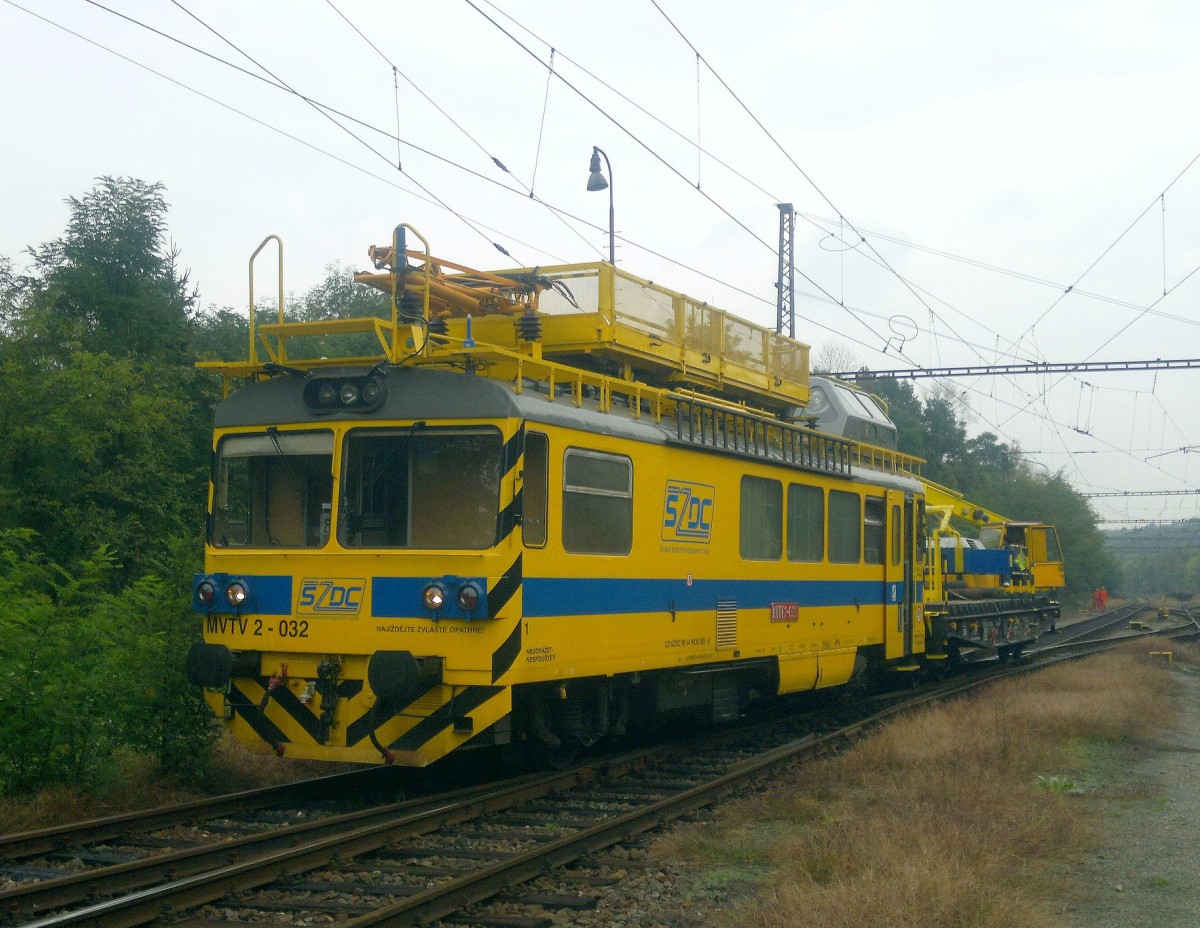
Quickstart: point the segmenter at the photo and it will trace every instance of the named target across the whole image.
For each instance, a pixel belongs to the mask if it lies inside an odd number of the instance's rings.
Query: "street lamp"
[[[601,191],[608,187],[609,193],[609,262],[615,266],[615,247],[613,193],[611,183],[612,175],[611,164],[605,152],[594,145],[590,163],[590,173],[587,184],[587,191]],[[608,175],[607,180],[600,170],[600,155],[603,155]]]

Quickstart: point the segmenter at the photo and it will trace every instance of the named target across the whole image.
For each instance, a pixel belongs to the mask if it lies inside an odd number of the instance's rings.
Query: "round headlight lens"
[[[216,590],[214,585],[211,581],[205,580],[199,583],[196,588],[196,596],[198,601],[206,605],[210,604],[215,600]]]
[[[368,380],[363,384],[361,392],[362,400],[366,405],[373,405],[380,400],[382,393],[382,386],[378,381],[372,380]]]
[[[316,396],[318,404],[322,406],[333,406],[338,397],[338,392],[336,386],[331,383],[324,383],[318,388]]]
[[[227,587],[225,592],[226,598],[230,605],[235,607],[239,607],[245,603],[248,598],[248,591],[246,585],[241,581],[233,581]]]
[[[341,385],[339,392],[339,396],[342,404],[347,406],[352,405],[358,401],[360,394],[357,384],[350,382],[346,382]]]
[[[423,601],[426,608],[433,611],[439,610],[445,605],[446,594],[445,590],[440,584],[432,583],[427,586],[423,592]]]
[[[472,612],[478,607],[480,600],[480,592],[477,586],[471,583],[467,583],[460,588],[457,595],[457,601],[461,610],[468,613]]]

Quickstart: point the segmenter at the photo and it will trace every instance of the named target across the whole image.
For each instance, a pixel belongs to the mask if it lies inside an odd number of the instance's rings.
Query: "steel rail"
[[[350,789],[357,790],[394,773],[386,768],[369,768],[298,781],[278,786],[265,787],[90,820],[0,836],[0,859],[16,859],[38,855],[68,847],[82,846],[125,836],[135,832],[148,831],[186,822],[226,816],[232,813],[266,808],[282,802],[344,794]]]
[[[539,778],[533,775],[516,778],[501,784],[492,783],[428,797],[417,798],[306,822],[172,852],[41,881],[22,884],[0,892],[0,911],[9,914],[35,913],[121,892],[131,892],[163,881],[215,870],[226,864],[262,856],[273,851],[294,847],[303,841],[335,834],[377,823],[391,822],[396,828],[414,819],[422,812],[494,793],[499,788],[514,787],[532,783]]]
[[[258,855],[252,859],[202,871],[166,883],[27,924],[25,928],[64,928],[81,924],[119,928],[143,924],[167,914],[211,902],[230,893],[250,889],[342,859],[373,851],[393,840],[465,821],[487,812],[499,811],[551,792],[593,781],[599,768],[622,770],[644,761],[646,757],[679,750],[678,744],[630,753],[595,766],[531,778],[531,782],[445,804],[396,821],[363,825],[348,832],[314,839],[294,847]],[[983,684],[983,679],[921,695],[900,705],[888,707],[839,730],[815,739],[807,737],[763,757],[795,758],[809,747],[814,751],[840,737],[844,738],[910,707]],[[721,783],[749,776],[764,764],[753,760],[740,763],[736,771],[714,782],[719,790]],[[551,854],[570,839],[560,839],[544,849]],[[583,833],[585,837],[593,831],[605,832],[606,821]],[[489,870],[504,869],[498,865],[478,872],[484,881]],[[726,742],[731,733],[721,733],[717,742]],[[636,811],[614,821],[635,818]],[[598,846],[613,844],[619,837]],[[658,803],[647,812],[652,816]]]
[[[326,865],[339,858],[353,857],[377,849],[395,838],[419,834],[543,796],[550,792],[593,780],[596,768],[583,767],[568,771],[532,777],[531,782],[517,784],[501,790],[486,790],[457,802],[445,802],[400,820],[372,823],[332,836],[314,838],[297,846],[257,856],[250,860],[232,863],[113,899],[25,924],[24,928],[63,928],[78,925],[105,926],[132,926],[146,923],[164,915],[211,902],[230,893],[260,886],[285,876]]]
[[[340,924],[338,928],[374,928],[423,924],[447,917],[461,908],[484,900],[516,884],[525,882],[553,869],[709,805],[771,774],[776,768],[790,766],[855,737],[889,719],[918,707],[987,685],[995,680],[1036,669],[1033,665],[1000,667],[969,681],[944,686],[883,709],[863,719],[822,735],[809,735],[739,763],[724,774],[705,783],[534,849],[532,849]]]
[[[1032,652],[1026,662],[992,668],[965,681],[949,681],[824,735],[809,735],[740,762],[712,780],[482,868],[339,924],[343,928],[422,923],[443,917],[547,871],[717,801],[780,768],[791,765],[855,737],[889,719],[929,703],[974,690],[1000,679],[1107,649],[1136,638],[1179,633],[1178,629],[1146,632],[1113,640],[1068,642]],[[599,766],[533,778],[533,782],[439,807],[431,800],[432,808],[399,822],[374,822],[339,835],[312,838],[299,845],[224,866],[30,924],[25,928],[58,928],[70,925],[133,926],[214,901],[234,892],[256,888],[285,877],[374,851],[397,838],[457,824],[488,812],[500,811],[558,790],[595,781]],[[633,752],[612,764],[634,765],[647,752]],[[1178,627],[1191,632],[1197,627],[1191,623]],[[662,753],[661,745],[650,753]]]
[[[1060,643],[1088,638],[1107,631],[1120,624],[1131,620],[1136,616],[1150,608],[1146,600],[1136,600],[1107,611],[1083,619],[1070,625],[1060,626],[1056,633]]]
[[[1190,623],[1183,623],[1169,628],[1134,631],[1117,638],[1106,638],[1100,639],[1082,638],[1040,648],[1030,655],[1049,658],[1043,666],[1047,666],[1060,660],[1068,660],[1080,657],[1088,656],[1118,647],[1124,644],[1146,638],[1165,637],[1174,639],[1198,634],[1196,628]]]

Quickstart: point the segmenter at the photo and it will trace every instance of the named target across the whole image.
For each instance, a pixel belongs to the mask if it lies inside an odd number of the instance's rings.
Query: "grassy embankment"
[[[341,768],[316,762],[280,759],[272,755],[254,754],[223,732],[214,749],[214,756],[206,762],[207,776],[202,790],[189,789],[163,776],[151,758],[130,753],[114,757],[103,780],[70,786],[55,786],[29,796],[0,797],[0,834],[20,832],[199,798],[336,773]]]
[[[729,899],[716,924],[746,928],[894,928],[899,925],[926,928],[1048,928],[1060,925],[1063,891],[1060,867],[1093,845],[1099,804],[1087,798],[1133,798],[1117,774],[1123,760],[1175,719],[1171,675],[1147,651],[1169,648],[1181,658],[1179,645],[1139,643],[1126,650],[1001,681],[982,694],[961,698],[898,720],[839,755],[804,766],[789,783],[722,807],[713,822],[680,828],[656,842],[655,856],[685,861],[695,870],[698,893]]]

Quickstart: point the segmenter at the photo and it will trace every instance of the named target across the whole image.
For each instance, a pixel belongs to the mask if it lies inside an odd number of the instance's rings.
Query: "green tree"
[[[193,324],[193,343],[196,355],[201,360],[239,361],[247,359],[249,324],[247,315],[225,308],[212,307],[196,315]]]
[[[162,770],[189,779],[202,771],[213,724],[195,689],[184,683],[184,655],[200,629],[190,609],[190,575],[200,561],[207,467],[211,448],[211,411],[221,384],[192,368],[198,335],[230,339],[234,319],[219,316],[208,330],[198,326],[186,275],[177,269],[178,251],[166,244],[165,205],[161,185],[103,177],[90,193],[69,200],[72,215],[63,238],[30,250],[32,269],[22,276],[8,260],[0,260],[0,489],[0,661],[6,680],[0,691],[0,788],[11,793],[57,782],[101,783],[110,771],[115,750],[122,747],[155,756]]]
[[[68,568],[103,544],[116,553],[124,567],[113,575],[121,581],[157,567],[166,540],[194,530],[202,523],[207,440],[200,428],[201,412],[188,394],[192,372],[77,350],[64,363],[51,365],[16,351],[0,353],[0,429],[7,439],[0,446],[0,528],[35,528],[49,558]]]
[[[924,416],[923,406],[911,382],[889,378],[878,380],[865,380],[860,383],[862,389],[882,399],[887,406],[889,417],[896,426],[898,435],[898,450],[917,457],[926,458]]]
[[[947,485],[959,485],[961,481],[966,440],[966,427],[952,403],[944,397],[933,397],[926,400],[922,416],[924,452],[927,463],[924,473],[931,479]]]
[[[155,756],[163,771],[189,783],[205,773],[205,749],[214,736],[211,715],[194,689],[181,683],[187,643],[196,635],[194,623],[187,622],[189,586],[175,572],[162,579],[149,575],[119,592],[111,592],[111,575],[118,567],[111,551],[103,546],[69,572],[45,559],[32,531],[0,531],[0,665],[4,668],[4,686],[0,688],[0,736],[6,748],[0,755],[0,793],[20,793],[61,782],[101,787],[116,774],[113,752],[123,746]]]
[[[286,313],[289,320],[312,321],[368,317],[391,318],[391,304],[389,296],[375,289],[354,283],[352,270],[336,262],[326,266],[323,279],[298,298],[292,296],[287,304]],[[371,356],[380,354],[382,349],[374,333],[352,333],[309,337],[288,341],[289,357],[306,358],[329,356]]]
[[[312,321],[326,319],[341,319],[371,316],[390,318],[391,310],[390,298],[386,293],[353,282],[354,270],[343,265],[338,261],[325,266],[323,279],[297,299],[293,297],[287,309],[288,318],[294,318],[299,321]]]
[[[961,465],[958,469],[960,482],[959,489],[968,494],[977,487],[996,482],[1007,482],[1013,480],[1022,469],[1022,462],[1019,448],[1000,441],[994,433],[985,432],[966,441],[963,450]]]
[[[20,298],[20,283],[13,269],[11,259],[5,256],[0,256],[0,339],[11,333],[13,325],[17,317]]]
[[[6,261],[0,270],[0,428],[7,439],[0,446],[0,528],[32,528],[49,561],[68,571],[105,545],[122,567],[109,576],[118,585],[156,568],[167,540],[201,525],[211,406],[219,388],[199,379],[192,367],[192,293],[176,266],[177,251],[165,244],[165,206],[161,185],[105,177],[83,198],[70,198],[71,218],[63,238],[30,250],[34,269],[19,278]]]
[[[189,288],[187,273],[177,269],[178,250],[165,240],[167,207],[161,184],[147,184],[136,179],[100,177],[95,188],[81,198],[68,197],[71,215],[64,238],[30,249],[35,270],[28,287],[21,316],[23,333],[50,354],[78,349],[120,357],[151,359],[159,363],[186,364],[191,358],[189,322],[197,297]]]

